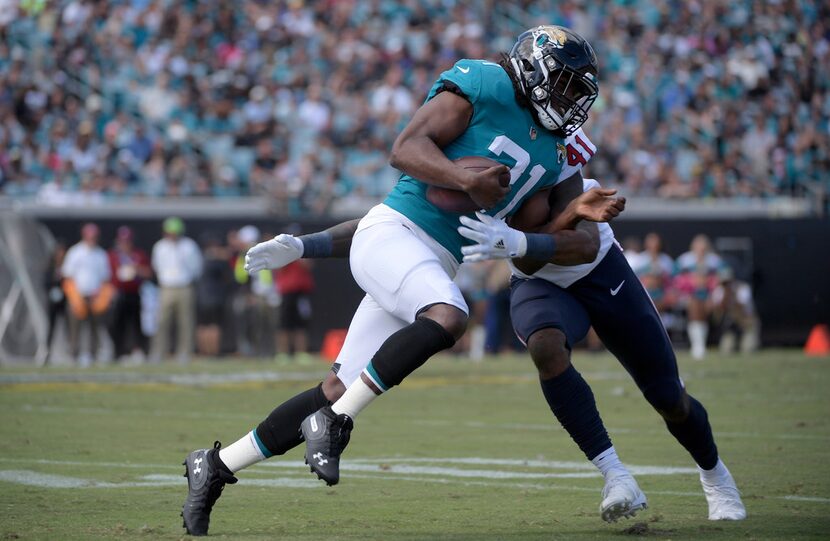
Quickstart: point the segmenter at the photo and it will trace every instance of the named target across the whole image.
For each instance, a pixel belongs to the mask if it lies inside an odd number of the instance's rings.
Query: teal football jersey
[[[443,150],[447,157],[452,160],[467,156],[483,156],[497,161],[510,167],[510,193],[496,206],[486,213],[499,218],[508,217],[519,209],[523,201],[539,190],[550,187],[557,183],[565,156],[564,140],[536,124],[530,112],[516,102],[513,86],[508,75],[500,65],[488,61],[463,59],[457,62],[452,69],[442,73],[430,91],[427,100],[432,99],[445,82],[454,83],[473,105],[473,113],[467,130]],[[462,261],[461,246],[471,242],[457,234],[460,214],[442,211],[426,199],[427,184],[403,173],[397,184],[385,200],[385,204],[405,215],[451,252],[458,261]]]

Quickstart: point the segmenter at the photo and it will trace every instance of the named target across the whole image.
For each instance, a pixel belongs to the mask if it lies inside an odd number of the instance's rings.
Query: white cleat
[[[600,511],[602,519],[607,522],[612,523],[623,517],[627,518],[632,517],[639,511],[647,508],[647,502],[645,494],[641,491],[635,479],[627,472],[606,479],[605,485],[602,491],[603,500],[600,505]]]
[[[746,517],[746,509],[741,499],[739,491],[733,478],[724,465],[723,471],[720,477],[717,481],[705,480],[701,473],[701,483],[708,503],[709,511],[709,520],[744,520]]]

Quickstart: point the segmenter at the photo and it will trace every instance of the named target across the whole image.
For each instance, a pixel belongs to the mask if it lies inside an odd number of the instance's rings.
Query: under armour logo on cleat
[[[313,458],[318,461],[318,465],[321,466],[327,463],[328,463],[328,459],[322,458],[323,456],[321,452],[319,452],[312,455],[312,459]]]
[[[194,465],[196,466],[193,471],[195,475],[201,472],[201,468],[200,465],[203,460],[203,458],[198,458],[194,460]]]

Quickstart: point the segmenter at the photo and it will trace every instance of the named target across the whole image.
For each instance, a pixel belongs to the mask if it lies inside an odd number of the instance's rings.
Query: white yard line
[[[830,503],[830,498],[818,497],[805,496],[791,495],[780,497],[777,498],[789,501],[800,501],[807,502],[826,503]]]
[[[442,457],[438,458],[424,457],[382,457],[370,459],[375,462],[384,463],[404,462],[409,463],[432,463],[455,464],[482,465],[511,466],[534,468],[580,470],[585,470],[599,475],[594,466],[586,461],[558,461],[552,460],[518,459],[485,458],[479,457]],[[642,466],[628,465],[629,470],[633,473],[645,475],[698,474],[697,468],[684,467]]]
[[[0,457],[0,462],[40,465],[76,466],[87,467],[138,469],[150,470],[163,469],[169,469],[173,468],[182,470],[183,466],[179,465],[169,464],[133,463],[127,462],[108,462],[86,461],[61,460],[39,459],[21,459]]]
[[[60,475],[46,474],[29,470],[0,470],[0,481],[4,481],[22,485],[44,488],[126,488],[172,486],[184,485],[187,481],[180,475],[162,475],[154,474],[140,477],[141,481],[129,482],[118,482],[114,483]],[[324,486],[319,482],[313,479],[271,478],[269,479],[246,479],[244,485],[251,486],[277,488],[318,488]]]
[[[452,458],[395,458],[352,459],[340,465],[343,471],[376,471],[380,469],[385,472],[394,473],[433,475],[442,475],[450,477],[477,477],[493,479],[520,478],[537,478],[541,479],[554,478],[589,478],[600,477],[600,474],[592,464],[582,462],[508,459],[495,459],[476,457]],[[552,470],[561,469],[575,471],[574,473],[541,473],[500,470],[467,469],[430,466],[415,466],[408,463],[483,465],[541,468]],[[698,474],[697,469],[684,467],[638,466],[627,466],[633,475],[663,475]],[[261,466],[281,468],[303,467],[303,462],[263,462]]]

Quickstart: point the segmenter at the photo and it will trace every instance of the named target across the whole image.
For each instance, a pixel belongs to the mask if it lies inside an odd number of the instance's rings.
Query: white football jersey
[[[552,264],[547,264],[530,277],[520,271],[511,263],[513,274],[520,278],[538,278],[547,280],[563,288],[568,287],[581,278],[587,275],[600,263],[611,247],[616,242],[612,229],[608,223],[598,223],[600,246],[597,256],[593,262],[585,264],[572,266],[563,266]],[[560,183],[581,170],[596,152],[596,148],[581,128],[566,139],[566,159],[559,178]],[[600,187],[599,183],[593,179],[583,179],[583,191]]]

